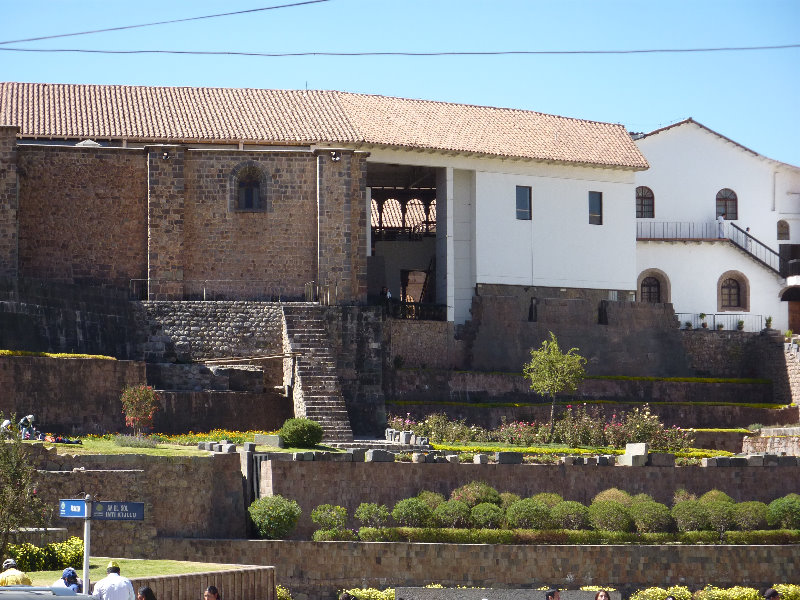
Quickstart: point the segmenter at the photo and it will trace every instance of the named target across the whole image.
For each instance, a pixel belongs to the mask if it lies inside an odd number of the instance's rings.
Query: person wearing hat
[[[778,591],[772,588],[770,588],[765,591],[764,596],[765,600],[780,600],[782,596]]]
[[[560,597],[559,590],[555,588],[550,588],[552,589],[548,589],[545,593],[545,600],[560,600]]]
[[[32,583],[29,577],[23,572],[17,569],[17,562],[12,558],[8,558],[3,562],[2,569],[2,573],[0,573],[0,586],[31,586]]]
[[[120,575],[120,568],[118,562],[111,560],[106,570],[108,575],[96,583],[93,590],[92,597],[98,600],[136,600],[136,596],[132,584],[130,580]]]
[[[82,582],[78,577],[77,572],[71,566],[64,569],[61,578],[54,582],[51,587],[63,587],[71,589],[77,593],[82,593]]]

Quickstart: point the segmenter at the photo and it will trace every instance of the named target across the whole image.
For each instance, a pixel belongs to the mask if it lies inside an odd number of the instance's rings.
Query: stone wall
[[[785,454],[791,456],[800,456],[800,436],[783,435],[785,436],[755,436],[744,438],[743,452],[756,453]]]
[[[18,275],[18,257],[19,239],[18,216],[17,167],[16,134],[20,131],[18,127],[2,126],[0,130],[0,277],[14,277]]]
[[[611,487],[617,487],[633,494],[647,493],[657,501],[671,505],[675,490],[682,488],[699,495],[711,489],[721,489],[737,501],[756,500],[768,502],[791,492],[800,492],[800,467],[745,467],[741,468],[665,467],[607,467],[548,465],[368,463],[264,461],[261,473],[261,495],[279,494],[297,501],[303,512],[297,532],[297,538],[308,537],[314,528],[309,515],[317,505],[328,503],[344,506],[351,516],[361,502],[374,502],[392,507],[399,500],[417,495],[422,490],[438,491],[447,497],[455,489],[474,480],[485,481],[501,492],[512,492],[525,497],[541,492],[558,492],[567,500],[575,500],[588,505],[596,494]],[[358,527],[354,521],[348,525]]]
[[[213,585],[219,590],[221,597],[238,600],[276,600],[275,568],[270,566],[249,566],[237,565],[237,567],[229,570],[211,571],[178,575],[170,575],[136,578],[130,578],[135,591],[146,585],[152,589],[156,598],[160,600],[199,600],[208,586]]]
[[[208,431],[212,429],[277,431],[286,420],[294,416],[290,400],[280,391],[270,390],[261,393],[243,392],[205,391],[201,392],[183,391],[161,392],[162,401],[154,419],[154,430],[163,433],[184,433],[188,431]]]
[[[47,451],[37,444],[29,447],[40,470],[38,492],[48,505],[55,507],[59,498],[82,498],[88,493],[98,500],[145,502],[145,518],[143,522],[99,521],[92,526],[92,554],[103,556],[143,556],[153,551],[156,536],[236,538],[247,536],[247,522],[240,454],[216,454],[192,457],[155,457],[139,455],[74,456]],[[69,535],[82,536],[83,522],[79,519],[56,519],[57,524],[66,527]]]
[[[454,323],[442,321],[420,321],[396,319],[388,319],[385,323],[385,341],[388,364],[392,366],[398,365],[402,366],[441,369],[453,369],[465,364],[466,341],[455,339]]]
[[[142,150],[90,147],[18,145],[17,149],[19,181],[19,276],[86,284],[111,284],[127,290],[130,280],[145,277],[147,261],[147,162]]]
[[[37,418],[37,424],[44,431],[71,435],[120,431],[125,427],[120,398],[121,392],[127,386],[145,384],[144,364],[139,362],[92,359],[60,359],[16,356],[2,356],[0,360],[0,411],[6,414],[34,414]]]
[[[776,583],[796,581],[796,546],[629,546],[542,546],[324,542],[189,540],[180,539],[159,539],[157,557],[181,560],[234,561],[242,563],[276,565],[276,582],[289,588],[295,600],[334,600],[336,591],[343,588],[413,586],[423,586],[433,582],[448,586],[529,588],[534,598],[543,598],[543,592],[533,590],[547,586],[575,588],[586,585],[612,586],[627,596],[636,590],[654,586],[684,585],[694,590],[711,583],[721,587],[743,585],[764,589]]]

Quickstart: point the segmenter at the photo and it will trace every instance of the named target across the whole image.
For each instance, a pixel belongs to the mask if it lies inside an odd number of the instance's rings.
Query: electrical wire
[[[0,41],[0,45],[44,40],[101,33],[106,32],[117,31],[192,21],[244,14],[313,4],[331,1],[329,0],[307,0],[293,3],[238,11],[163,21],[142,24],[123,26],[78,32],[4,41]]]
[[[261,52],[213,51],[171,50],[111,50],[89,49],[44,49],[0,47],[0,51],[54,53],[126,54],[159,54],[237,56],[264,57],[304,57],[313,56],[336,57],[358,57],[381,56],[414,57],[464,56],[538,55],[613,55],[669,53],[690,53],[776,50],[800,48],[800,44],[786,44],[784,45],[728,47],[671,49],[596,50],[485,51],[386,52],[332,52],[326,51],[280,52],[271,53]]]

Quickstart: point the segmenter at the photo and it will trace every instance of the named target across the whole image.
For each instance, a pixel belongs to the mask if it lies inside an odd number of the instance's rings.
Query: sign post
[[[91,591],[89,575],[90,562],[91,524],[91,517],[92,497],[90,494],[86,494],[84,502],[85,502],[84,511],[85,509],[84,524],[84,545],[83,568],[83,592],[88,595]]]

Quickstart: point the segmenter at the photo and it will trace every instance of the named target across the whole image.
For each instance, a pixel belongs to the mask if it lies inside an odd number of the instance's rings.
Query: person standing
[[[718,238],[723,239],[725,236],[725,213],[721,213],[723,214],[718,215],[717,219],[718,227]]]
[[[0,586],[31,586],[32,583],[29,577],[23,572],[17,569],[17,564],[14,558],[7,558],[2,565],[2,573],[0,573]]]
[[[137,600],[157,600],[155,595],[152,589],[148,586],[144,586],[139,588],[137,595]]]
[[[93,590],[92,597],[98,600],[136,600],[136,596],[132,584],[129,579],[121,576],[119,564],[115,561],[110,561],[107,568],[107,576],[96,583]]]
[[[221,596],[217,586],[209,585],[204,592],[204,600],[221,600]]]

